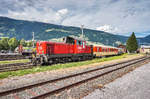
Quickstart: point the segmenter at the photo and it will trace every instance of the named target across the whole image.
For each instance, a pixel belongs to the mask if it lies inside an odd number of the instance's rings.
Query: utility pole
[[[139,46],[141,46],[140,42],[140,38],[139,41]]]
[[[84,25],[81,25],[82,36],[81,36],[83,39],[83,29]]]
[[[32,32],[32,37],[33,49],[34,47],[34,32]]]

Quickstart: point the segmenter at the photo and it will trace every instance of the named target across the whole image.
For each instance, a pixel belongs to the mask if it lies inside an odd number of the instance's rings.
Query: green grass
[[[23,59],[19,60],[10,60],[4,61],[0,61],[0,64],[7,64],[20,63],[24,63],[29,62],[29,59]]]
[[[35,68],[29,69],[15,71],[5,72],[0,73],[0,79],[1,79],[13,76],[21,76],[27,74],[35,73],[37,72],[41,72],[53,70],[67,68],[71,67],[75,67],[80,66],[87,65],[91,64],[96,63],[107,61],[119,59],[128,57],[133,56],[133,55],[123,54],[124,55],[110,57],[106,58],[98,58],[91,60],[79,62],[75,62],[63,64],[57,64],[49,66],[33,67]],[[135,55],[139,55],[137,54],[133,54]]]

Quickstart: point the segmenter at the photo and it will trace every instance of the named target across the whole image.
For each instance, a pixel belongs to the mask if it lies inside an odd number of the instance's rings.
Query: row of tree
[[[14,51],[16,47],[19,47],[17,46],[22,45],[24,47],[31,47],[32,45],[32,41],[28,41],[28,42],[23,39],[19,40],[18,40],[15,38],[9,38],[3,37],[2,39],[1,37],[0,44],[0,50],[9,50]],[[137,51],[138,47],[138,45],[134,32],[132,34],[128,39],[126,43],[126,47],[129,53],[130,52],[131,53]]]
[[[0,39],[0,50],[7,50],[8,52],[8,50],[12,51],[16,50],[14,49],[20,45],[24,46],[25,47],[31,47],[32,45],[32,41],[28,41],[28,42],[23,39],[19,40],[15,39],[17,38],[12,37],[14,38],[10,38],[4,37]]]

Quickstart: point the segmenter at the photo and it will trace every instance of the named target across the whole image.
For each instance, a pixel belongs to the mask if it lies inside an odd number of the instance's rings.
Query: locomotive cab
[[[63,38],[64,43],[71,44],[73,44],[74,46],[75,42],[75,39],[71,37],[67,36],[68,37]]]
[[[78,46],[82,46],[78,49],[81,49],[81,47],[84,49],[86,45],[86,41],[82,39],[70,37],[68,36],[64,38],[63,41],[67,44],[72,44]]]

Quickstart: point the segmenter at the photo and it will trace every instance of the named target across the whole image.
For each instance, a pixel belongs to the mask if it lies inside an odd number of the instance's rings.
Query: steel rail
[[[4,72],[13,71],[19,70],[32,68],[34,66],[29,62],[25,63],[18,63],[10,64],[6,64],[0,65],[0,72]]]

